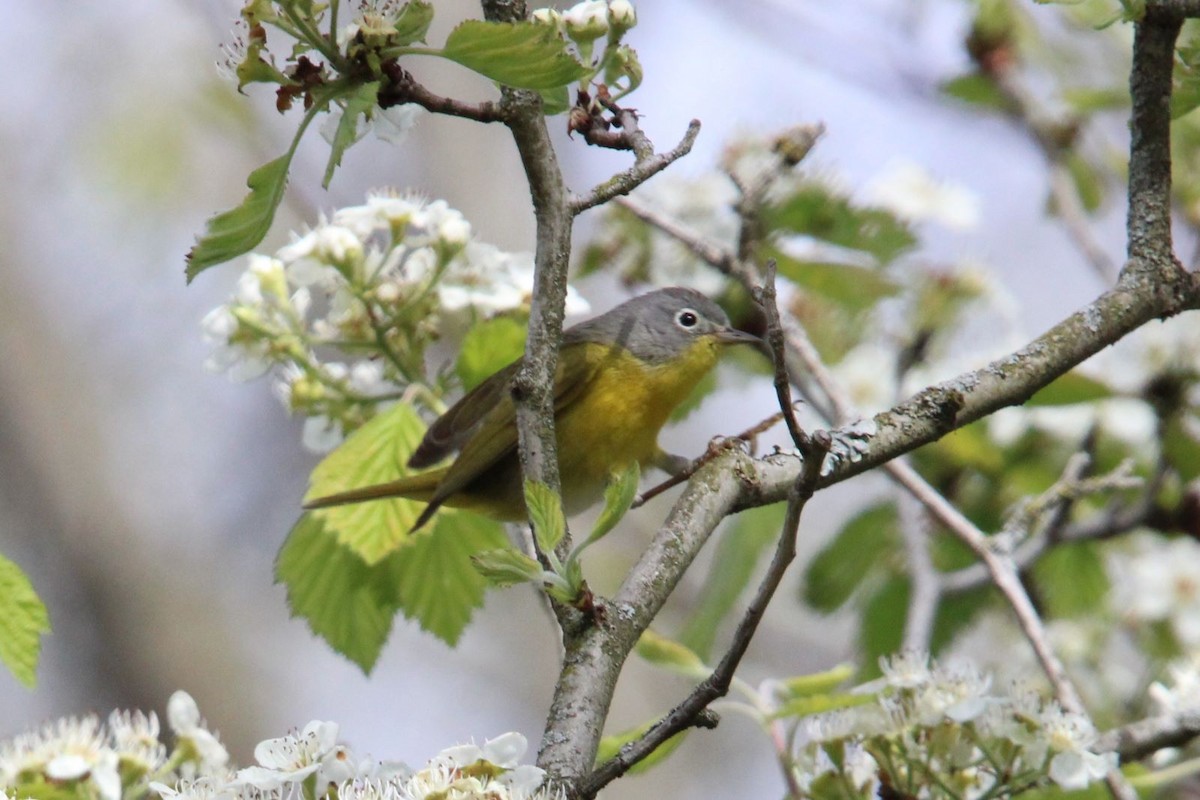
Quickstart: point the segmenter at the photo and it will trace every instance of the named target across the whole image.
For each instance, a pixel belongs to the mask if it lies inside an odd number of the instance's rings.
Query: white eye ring
[[[690,308],[685,308],[678,312],[675,318],[676,324],[682,328],[687,329],[695,328],[699,321],[699,316],[697,312]]]

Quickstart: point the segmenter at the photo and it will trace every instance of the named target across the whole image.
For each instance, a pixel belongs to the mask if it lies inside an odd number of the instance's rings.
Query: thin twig
[[[410,73],[403,69],[393,58],[382,65],[382,71],[387,79],[379,90],[377,101],[381,109],[407,103],[413,103],[433,113],[463,118],[483,123],[506,122],[508,110],[501,104],[489,101],[478,103],[470,103],[436,94],[417,82]]]
[[[690,152],[700,131],[700,121],[692,120],[684,136],[678,145],[671,150],[661,154],[639,157],[633,166],[598,185],[586,194],[572,198],[569,206],[572,214],[576,215],[621,195],[627,194],[672,163]]]

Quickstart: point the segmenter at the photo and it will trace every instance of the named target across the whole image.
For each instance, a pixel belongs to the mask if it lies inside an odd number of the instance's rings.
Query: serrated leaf
[[[603,737],[597,750],[596,764],[600,765],[616,757],[623,746],[640,739],[655,723],[649,722],[637,727]],[[636,764],[629,770],[629,774],[640,774],[661,763],[680,746],[688,732],[684,730],[669,738],[646,758]]]
[[[856,670],[855,665],[845,663],[836,666],[830,670],[787,678],[781,682],[792,697],[805,697],[830,693],[835,688],[843,684],[852,678]]]
[[[317,514],[305,513],[296,523],[280,551],[275,566],[276,581],[285,585],[291,616],[304,618],[313,632],[325,639],[332,648],[355,663],[367,674],[372,669],[389,635],[399,603],[395,586],[398,562],[396,555],[370,566],[353,552],[339,543]]]
[[[12,561],[0,554],[0,659],[20,682],[31,688],[36,685],[36,671],[40,655],[42,635],[50,631],[49,617],[45,606],[38,596],[24,571]]]
[[[628,511],[636,497],[640,478],[640,466],[635,460],[622,473],[613,473],[604,491],[604,506],[587,539],[580,545],[579,549],[588,546],[606,535],[615,527]]]
[[[870,694],[830,693],[832,694],[818,694],[794,698],[785,702],[769,715],[769,719],[796,718],[863,705],[875,702],[877,698]]]
[[[505,587],[527,582],[536,582],[540,583],[543,571],[541,565],[535,560],[512,547],[481,551],[470,558],[476,570],[494,586]]]
[[[940,88],[941,92],[948,96],[967,103],[997,110],[1006,110],[1011,103],[991,78],[978,73],[973,73],[954,78],[943,83]]]
[[[1064,374],[1039,390],[1026,402],[1026,406],[1052,406],[1088,403],[1113,397],[1114,393],[1111,387],[1078,371],[1071,371]]]
[[[877,269],[841,263],[798,260],[773,249],[769,256],[776,260],[779,273],[802,288],[820,295],[841,305],[852,311],[862,311],[872,308],[882,299],[896,294],[900,287]]]
[[[701,678],[709,676],[711,670],[696,653],[684,645],[655,632],[648,628],[640,637],[636,646],[636,651],[639,656],[652,664],[692,678]]]
[[[332,141],[330,145],[330,153],[322,183],[323,188],[328,188],[336,169],[341,163],[345,151],[359,139],[359,118],[376,106],[380,83],[376,81],[362,85],[355,91],[344,98],[345,104]]]
[[[389,44],[407,45],[416,42],[424,42],[429,28],[434,16],[434,9],[431,3],[420,0],[411,0],[400,11],[393,26],[395,33],[389,37]]]
[[[263,240],[270,228],[277,208],[282,199],[293,151],[286,154],[254,170],[246,180],[250,192],[237,207],[218,214],[207,221],[205,231],[187,255],[186,277],[189,283],[204,270],[248,252]]]
[[[451,646],[456,644],[476,608],[482,605],[488,581],[472,565],[472,556],[508,545],[507,540],[499,524],[478,515],[453,510],[437,515],[431,529],[418,531],[412,538],[412,543],[396,553],[399,607],[407,618],[416,620],[423,629],[437,636]]]
[[[778,503],[744,511],[736,517],[732,525],[726,527],[720,538],[696,606],[680,635],[680,642],[705,658],[710,654],[718,631],[751,580],[766,548],[779,538],[786,505]]]
[[[1032,574],[1037,586],[1039,599],[1044,605],[1048,616],[1058,618],[1081,617],[1104,607],[1110,585],[1104,561],[1097,547],[1091,542],[1060,543],[1048,551],[1033,567]]]
[[[587,75],[589,71],[568,54],[565,40],[561,38],[554,27],[527,22],[505,23],[468,20],[456,27],[449,35],[440,55],[504,85],[540,91],[548,91],[564,86]]]
[[[306,500],[393,480],[407,473],[404,465],[423,435],[425,425],[409,405],[398,404],[373,418],[349,436],[341,445],[322,460],[312,472]],[[337,541],[354,552],[368,564],[377,563],[407,543],[411,530],[425,503],[396,498],[332,507],[313,512],[336,537]]]
[[[771,229],[810,236],[835,245],[869,253],[885,265],[916,244],[916,239],[905,223],[889,212],[878,208],[858,207],[826,186],[816,183],[806,183],[775,205],[765,209],[764,220]]]
[[[827,545],[811,561],[805,573],[804,600],[816,610],[828,613],[840,608],[852,595],[855,590],[883,557],[898,545],[895,530],[897,522],[895,507],[891,502],[885,502],[870,507],[850,519]]]
[[[455,370],[461,381],[465,391],[469,391],[500,369],[514,362],[523,355],[528,323],[509,316],[500,316],[472,326],[463,339],[458,358],[455,363]]]

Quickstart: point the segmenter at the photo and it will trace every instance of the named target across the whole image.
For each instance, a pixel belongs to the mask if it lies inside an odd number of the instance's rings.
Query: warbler
[[[715,365],[723,346],[742,343],[761,344],[759,337],[732,328],[723,309],[693,289],[672,287],[638,296],[599,316],[568,329],[563,334],[553,392],[559,472],[565,511],[571,515],[599,501],[610,476],[636,462],[677,474],[688,460],[665,453],[657,443],[658,434],[671,414]],[[398,496],[428,503],[412,530],[422,527],[442,504],[474,511],[502,521],[526,520],[511,381],[522,363],[520,359],[485,379],[434,421],[408,462],[409,469],[429,468],[457,451],[457,458],[449,465],[389,482],[346,491],[305,502],[307,510]]]

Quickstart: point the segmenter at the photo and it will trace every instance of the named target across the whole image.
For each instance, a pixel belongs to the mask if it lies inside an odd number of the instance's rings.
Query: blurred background
[[[241,267],[227,264],[184,286],[183,256],[209,216],[240,201],[247,172],[284,151],[295,121],[278,117],[268,93],[240,97],[213,67],[239,8],[227,0],[49,0],[43,3],[0,2],[0,150],[0,550],[26,570],[49,608],[52,625],[35,691],[0,670],[0,740],[58,716],[127,707],[160,710],[173,689],[187,689],[241,764],[250,763],[253,744],[315,718],[335,720],[355,752],[418,763],[452,743],[518,729],[536,745],[555,676],[558,648],[551,620],[530,590],[493,591],[456,651],[400,619],[375,673],[367,677],[288,616],[282,588],[272,584],[272,560],[295,518],[315,456],[300,445],[300,421],[289,419],[265,381],[239,385],[205,371],[199,320],[229,295]],[[731,137],[821,121],[828,131],[807,163],[858,192],[896,163],[911,163],[974,194],[980,222],[967,228],[921,227],[924,259],[988,265],[1015,300],[1011,336],[1036,333],[1091,298],[1102,285],[1057,223],[1045,217],[1045,158],[1025,130],[949,101],[937,87],[970,67],[964,42],[973,6],[960,0],[648,0],[638,6],[639,25],[625,40],[638,49],[647,79],[632,101],[659,150],[673,146],[694,116],[705,125],[694,152],[670,170],[686,177],[710,171]],[[289,196],[262,251],[271,251],[319,211],[358,203],[372,187],[416,188],[463,211],[481,239],[511,250],[532,249],[532,216],[514,148],[503,128],[427,116],[401,149],[367,139],[349,152],[328,193],[318,188],[328,145],[310,134],[293,167]],[[767,742],[754,723],[729,716],[703,745],[684,746],[666,765],[609,791],[615,795],[771,796],[780,789]],[[852,655],[851,617],[803,618],[791,592],[780,597],[742,672],[748,681],[826,668]],[[723,389],[662,440],[668,450],[696,455],[712,435],[740,431],[771,412],[774,398],[766,380]],[[618,692],[612,727],[640,724],[686,694],[686,684],[633,663]],[[591,563],[600,591],[610,590],[671,501],[662,497],[637,513],[637,527],[617,533]],[[570,184],[580,191],[628,164],[628,157],[568,139],[562,116],[551,121]],[[822,494],[807,511],[802,548],[809,554],[878,483],[870,476]],[[490,90],[431,60],[412,65],[419,77],[443,94],[486,97]],[[1122,206],[1118,191],[1096,217],[1097,243],[1115,263],[1123,251]],[[614,282],[597,276],[578,284],[597,312],[623,299]],[[478,7],[440,1],[431,42]],[[674,602],[685,609],[708,565],[700,562]],[[584,216],[576,234],[583,243],[593,219]]]

